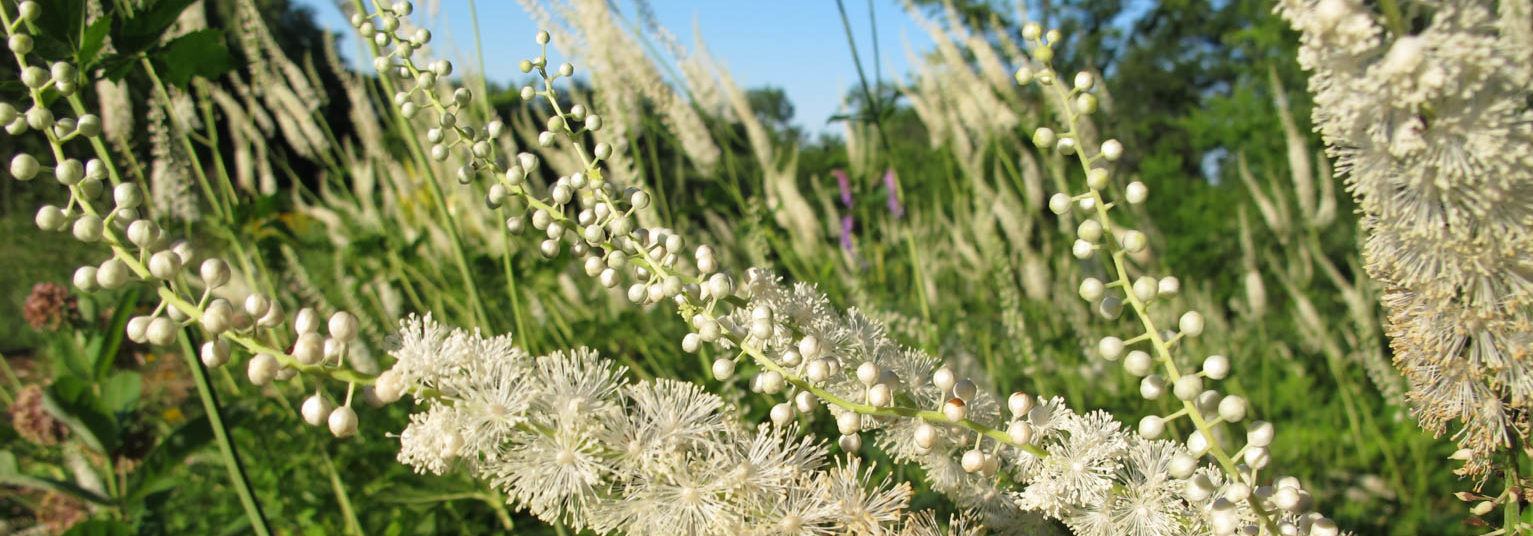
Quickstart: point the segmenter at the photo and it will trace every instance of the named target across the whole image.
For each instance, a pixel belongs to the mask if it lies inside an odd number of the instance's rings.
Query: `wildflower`
[[[1300,63],[1311,72],[1310,87],[1315,96],[1314,119],[1363,213],[1365,267],[1386,291],[1381,299],[1390,314],[1386,327],[1397,364],[1411,385],[1408,399],[1425,429],[1441,434],[1450,421],[1462,422],[1459,443],[1475,452],[1466,472],[1486,475],[1491,453],[1510,445],[1514,435],[1528,441],[1525,413],[1533,404],[1533,365],[1524,351],[1533,335],[1528,304],[1533,299],[1524,252],[1533,246],[1526,192],[1533,179],[1527,148],[1533,137],[1526,101],[1533,51],[1527,41],[1525,5],[1460,0],[1433,6],[1413,30],[1382,26],[1368,7],[1346,0],[1285,0],[1277,9],[1301,34]]]
[[[23,310],[23,317],[34,330],[45,331],[52,331],[60,329],[68,322],[77,318],[79,314],[75,299],[65,287],[55,283],[45,282],[35,284],[30,294],[26,297]]]
[[[11,425],[23,439],[40,446],[53,446],[69,435],[68,429],[45,409],[43,387],[36,385],[27,385],[17,392],[15,400],[10,408]]]
[[[904,217],[904,207],[899,198],[898,191],[899,190],[897,178],[893,168],[889,168],[884,175],[882,181],[887,193],[887,208],[894,218],[898,219]]]

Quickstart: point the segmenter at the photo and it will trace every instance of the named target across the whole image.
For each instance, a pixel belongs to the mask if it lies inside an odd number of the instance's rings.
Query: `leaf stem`
[[[221,414],[221,407],[206,370],[197,355],[187,334],[183,330],[179,336],[182,352],[193,375],[210,427],[213,431],[232,484],[236,491],[254,532],[259,536],[270,536],[270,530],[260,503],[256,498],[246,476],[238,450],[231,440]]]

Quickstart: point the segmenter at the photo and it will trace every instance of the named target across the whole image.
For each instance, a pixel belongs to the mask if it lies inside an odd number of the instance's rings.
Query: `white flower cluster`
[[[438,325],[428,317],[403,320],[391,382],[401,390],[417,394],[421,409],[400,436],[399,460],[424,473],[439,474],[459,465],[502,491],[517,504],[545,521],[598,532],[640,535],[707,534],[800,535],[859,534],[901,535],[978,534],[963,517],[942,529],[930,513],[907,513],[911,485],[882,482],[854,456],[830,465],[823,443],[799,436],[796,426],[745,428],[720,398],[693,384],[666,379],[629,383],[623,369],[585,349],[533,357],[511,345],[509,337],[486,338]]]
[[[1302,34],[1299,60],[1312,73],[1308,84],[1315,98],[1314,120],[1360,206],[1367,238],[1364,251],[1368,273],[1382,285],[1395,362],[1411,383],[1408,398],[1424,427],[1441,435],[1449,422],[1460,421],[1465,429],[1457,436],[1468,460],[1463,474],[1487,475],[1495,452],[1530,440],[1528,413],[1533,407],[1533,364],[1526,349],[1533,347],[1533,256],[1533,147],[1533,113],[1527,106],[1533,69],[1533,10],[1526,1],[1499,2],[1466,0],[1413,4],[1406,19],[1391,0],[1374,5],[1350,0],[1284,0],[1277,9]]]

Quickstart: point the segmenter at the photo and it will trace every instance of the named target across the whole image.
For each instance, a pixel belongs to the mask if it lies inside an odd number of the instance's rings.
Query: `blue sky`
[[[735,79],[747,87],[770,85],[783,88],[796,107],[795,122],[811,132],[840,129],[826,126],[826,119],[835,114],[841,97],[859,82],[835,0],[698,1],[652,0],[658,21],[690,48],[693,44],[694,20],[713,55],[728,66]],[[490,80],[504,82],[518,78],[517,62],[537,51],[532,37],[538,28],[515,0],[479,0],[475,3],[485,48],[486,71]],[[908,17],[896,0],[873,0],[872,7],[876,22],[884,78],[903,78],[909,70],[905,43],[920,53],[933,47],[925,32]],[[464,68],[473,64],[474,39],[468,0],[440,0],[440,8],[434,21],[424,9],[416,10],[416,19],[432,30],[437,51]],[[869,4],[866,0],[846,0],[845,4],[869,78],[874,76]],[[297,0],[315,10],[322,25],[350,36],[349,29],[333,0]],[[353,41],[342,50],[352,60],[359,54]],[[631,10],[631,3],[619,0],[618,5]]]

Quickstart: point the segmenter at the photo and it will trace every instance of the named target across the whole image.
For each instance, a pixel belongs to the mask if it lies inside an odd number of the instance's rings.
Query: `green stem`
[[[259,536],[270,536],[271,533],[261,506],[254,494],[246,475],[237,449],[231,440],[222,418],[220,405],[212,385],[208,378],[207,370],[201,362],[188,337],[183,330],[179,338],[183,354],[193,375],[210,427],[213,431],[232,484],[238,495],[254,532]]]
[[[1386,19],[1386,24],[1391,32],[1398,38],[1407,35],[1406,32],[1405,22],[1398,4],[1395,0],[1380,0],[1379,5]]]
[[[510,302],[515,330],[514,338],[520,341],[524,348],[529,352],[536,355],[537,351],[532,339],[532,332],[528,329],[520,302],[520,298],[513,260],[513,252],[510,246],[512,237],[509,230],[503,230],[506,245],[503,249],[502,255],[507,284],[507,291]]]
[[[340,507],[342,515],[346,523],[346,530],[349,534],[360,535],[364,534],[343,482],[342,481],[329,454],[320,450],[328,472],[332,488]]]
[[[860,58],[843,0],[837,0],[837,4],[844,30],[859,78],[860,88],[873,119],[872,122],[879,135],[880,141],[887,154],[892,154],[891,145],[881,123],[882,111],[880,102],[874,98]]]

